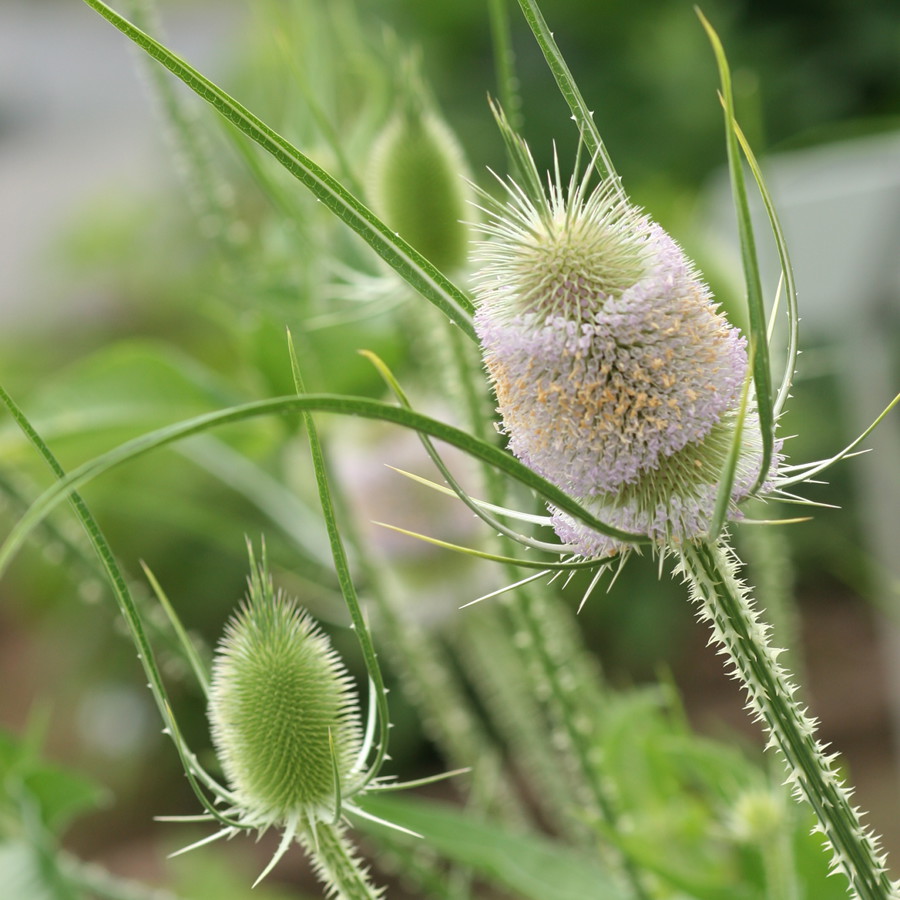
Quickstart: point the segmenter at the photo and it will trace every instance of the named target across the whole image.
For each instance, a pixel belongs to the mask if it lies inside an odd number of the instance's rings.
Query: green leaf
[[[56,879],[48,878],[43,869],[41,857],[37,850],[25,842],[17,840],[0,842],[0,882],[3,886],[3,896],[9,900],[61,900]]]
[[[773,415],[776,421],[780,414],[788,397],[794,373],[798,351],[798,333],[799,317],[796,284],[785,236],[778,215],[764,179],[761,168],[744,134],[737,122],[733,122],[734,131],[749,165],[767,213],[775,242],[783,275],[786,297],[789,325],[787,359],[782,381],[774,404]]]
[[[11,783],[16,785],[16,793],[27,795],[36,807],[40,821],[45,828],[54,833],[61,833],[71,821],[79,815],[93,810],[107,803],[110,796],[106,790],[84,776],[44,761],[37,756],[37,750],[26,740],[21,740],[6,732],[0,730],[0,784],[6,787],[1,795],[3,806],[18,806],[20,799],[9,794]]]
[[[415,249],[392,231],[369,209],[329,174],[234,99],[176,55],[99,0],[84,0],[87,4],[110,22],[138,46],[168,69],[200,97],[211,105],[233,125],[259,145],[312,192],[314,196],[368,243],[380,257],[419,293],[438,308],[473,340],[477,340],[472,322],[474,308],[470,299]]]
[[[45,389],[29,397],[30,419],[45,440],[90,438],[97,434],[117,434],[119,439],[195,414],[239,402],[240,395],[215,374],[187,356],[157,341],[124,341],[103,349],[67,368]],[[0,430],[0,453],[7,457],[22,445],[22,437],[14,424],[6,422]]]
[[[110,801],[110,795],[108,791],[81,775],[50,765],[43,765],[23,779],[23,784],[39,805],[42,820],[48,829],[57,833],[63,832],[70,822],[82,814],[97,809]]]
[[[735,206],[747,294],[747,302],[750,332],[750,352],[761,435],[762,455],[759,474],[751,493],[759,489],[768,476],[773,454],[775,422],[766,315],[756,250],[756,245],[739,148],[729,65],[718,36],[708,21],[698,9],[697,13],[712,45],[719,71],[725,120],[727,155],[733,198]]]
[[[749,409],[750,385],[751,380],[749,370],[743,384],[737,416],[734,422],[733,431],[728,454],[719,477],[715,505],[708,532],[711,538],[719,537],[732,506],[732,493],[737,473],[738,465],[744,444],[743,433]],[[750,356],[752,367],[753,352]]]
[[[625,195],[618,176],[593,119],[593,113],[588,107],[575,81],[535,0],[519,0],[519,4],[563,96],[568,104],[586,147],[600,176],[613,181],[624,200]]]
[[[302,396],[282,397],[258,401],[199,416],[178,424],[167,426],[127,442],[73,470],[42,494],[10,533],[0,550],[0,573],[4,569],[27,536],[56,505],[84,484],[114,467],[164,446],[222,425],[233,424],[262,416],[278,414],[296,414],[318,411],[358,416],[397,424],[444,441],[506,474],[537,493],[547,502],[599,532],[627,543],[646,543],[646,537],[617,529],[599,520],[562,490],[526,467],[506,451],[478,439],[459,429],[410,410],[362,397],[322,394],[306,394]],[[18,408],[12,405],[17,420],[27,423]],[[0,387],[0,397],[8,404],[14,403]]]
[[[495,823],[480,820],[468,811],[440,803],[409,798],[379,796],[375,798],[367,797],[363,805],[366,812],[424,835],[428,846],[453,862],[469,867],[481,877],[499,887],[509,890],[522,900],[623,900],[627,896],[595,858],[581,855],[565,846],[539,836],[505,831]],[[386,828],[360,819],[356,822],[360,829],[385,834]]]

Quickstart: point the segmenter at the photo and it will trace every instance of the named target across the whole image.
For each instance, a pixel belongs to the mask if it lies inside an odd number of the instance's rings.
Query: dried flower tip
[[[214,661],[209,712],[213,739],[222,767],[249,822],[257,826],[333,818],[336,809],[335,772],[345,784],[359,752],[362,736],[356,694],[350,677],[326,636],[294,601],[275,591],[265,567],[253,568],[248,599],[228,624]]]

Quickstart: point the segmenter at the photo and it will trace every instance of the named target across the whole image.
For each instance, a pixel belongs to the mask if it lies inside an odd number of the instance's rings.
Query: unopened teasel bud
[[[462,220],[472,215],[471,192],[466,177],[467,169],[461,148],[449,127],[418,95],[405,100],[387,123],[374,146],[369,171],[369,184],[374,208],[387,224],[441,270],[451,273],[465,266],[469,249],[470,231]]]
[[[221,764],[239,804],[248,811],[256,826],[333,817],[335,809],[335,766],[342,783],[347,781],[362,742],[357,696],[351,678],[325,635],[295,602],[274,589],[264,569],[254,569],[249,597],[227,626],[214,660],[209,711],[213,741]]]

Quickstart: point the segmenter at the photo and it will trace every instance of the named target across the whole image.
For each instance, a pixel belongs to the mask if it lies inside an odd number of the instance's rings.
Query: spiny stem
[[[379,900],[384,894],[383,889],[374,887],[369,878],[368,870],[361,865],[346,837],[344,826],[319,821],[315,826],[315,832],[306,831],[300,835],[300,840],[308,854],[319,879],[328,886],[337,900]]]
[[[748,706],[770,734],[769,746],[777,748],[785,759],[796,798],[805,798],[813,808],[822,834],[833,851],[832,866],[847,875],[852,896],[858,900],[899,900],[900,883],[892,882],[886,871],[885,858],[872,831],[861,824],[858,810],[850,805],[850,793],[834,770],[835,754],[825,754],[825,747],[815,736],[816,725],[794,699],[795,688],[786,670],[777,662],[778,651],[768,644],[768,627],[761,620],[745,586],[736,577],[738,562],[732,550],[706,542],[697,542],[682,549],[678,569],[690,586],[692,599],[700,605],[699,618],[711,622],[714,639],[733,663],[732,675],[743,683],[748,697]]]
[[[520,652],[529,658],[549,694],[547,706],[554,720],[553,724],[565,737],[568,754],[577,771],[586,802],[592,807],[591,813],[596,816],[614,833],[618,828],[619,816],[614,799],[609,795],[603,774],[599,771],[591,740],[593,732],[584,716],[580,714],[577,689],[567,677],[567,663],[556,658],[548,644],[536,597],[530,592],[520,592],[509,608],[513,619],[526,639],[520,646]],[[616,862],[635,900],[648,900],[649,894],[644,884],[644,876],[626,852],[618,852]]]
[[[544,711],[535,689],[533,668],[521,656],[510,637],[510,621],[501,601],[482,606],[476,613],[462,617],[467,626],[455,635],[453,649],[468,673],[499,737],[510,750],[510,762],[527,778],[531,795],[549,824],[573,843],[582,847],[596,847],[596,833],[585,820],[568,766],[557,754],[548,752],[548,741],[535,738],[542,731],[546,734]],[[517,594],[511,602],[520,602]]]
[[[614,832],[617,828],[618,812],[596,762],[592,738],[596,731],[591,727],[599,702],[593,710],[584,702],[584,694],[595,679],[581,681],[571,675],[581,663],[585,651],[573,641],[565,641],[570,634],[562,623],[551,627],[551,604],[543,604],[536,592],[519,589],[512,603],[499,605],[500,613],[523,638],[517,649],[523,667],[529,670],[533,686],[539,690],[546,689],[546,707],[551,726],[566,742],[566,760],[569,764],[576,791],[583,794],[583,801],[604,826]],[[455,375],[462,389],[470,426],[482,440],[489,440],[490,420],[483,415],[483,376],[479,367],[475,367],[457,335],[449,338],[454,351]],[[614,849],[615,863],[635,900],[647,900],[648,894],[642,874],[626,853]],[[483,467],[484,486],[490,502],[501,505],[506,504],[505,487],[488,467]],[[499,537],[500,547],[508,550],[508,538]],[[560,811],[568,814],[574,804],[569,804]],[[514,569],[508,569],[514,579],[517,574]]]

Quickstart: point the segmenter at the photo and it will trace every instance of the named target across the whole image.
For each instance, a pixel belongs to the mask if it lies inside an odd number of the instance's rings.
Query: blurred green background
[[[77,0],[7,0],[0,10],[0,263],[0,376],[69,466],[147,428],[228,403],[291,390],[281,351],[281,321],[302,330],[307,276],[296,257],[313,249],[302,230],[274,220],[272,205],[210,113],[198,111],[211,148],[236,190],[224,200],[245,228],[219,233],[196,220],[161,123],[123,40]],[[832,314],[803,288],[835,255],[812,247],[799,252],[813,263],[797,275],[810,324],[795,397],[783,426],[794,462],[834,453],[860,428],[860,377],[876,413],[899,381],[897,240],[900,233],[900,8],[895,1],[718,2],[702,5],[723,40],[733,68],[739,118],[760,157],[784,155],[807,173],[826,150],[837,154],[808,190],[824,198],[830,172],[884,173],[880,181],[842,180],[850,211],[875,228],[879,240],[845,248],[854,292],[839,292],[853,316]],[[392,108],[392,78],[365,80],[365,52],[386,63],[396,45],[419,44],[423,71],[480,184],[506,164],[485,96],[496,92],[488,18],[484,1],[361,0],[358,36],[340,18],[347,3],[319,9],[312,19],[291,19],[291,3],[171,2],[160,4],[173,45],[327,167],[335,163],[333,150],[316,135],[309,71],[326,73],[318,98],[327,117],[356,125],[347,155],[363,183],[367,148]],[[129,647],[111,618],[103,589],[67,542],[78,543],[63,513],[41,543],[33,542],[0,587],[0,726],[20,730],[38,701],[51,707],[48,753],[94,776],[115,793],[115,811],[97,815],[70,837],[73,848],[138,876],[157,877],[162,863],[142,850],[152,814],[191,808],[187,794],[162,798],[160,785],[178,784],[176,755],[161,737]],[[543,9],[631,196],[667,227],[696,257],[726,306],[740,297],[740,277],[721,239],[723,140],[713,58],[690,2],[552,0]],[[871,535],[895,535],[864,480],[882,485],[882,506],[896,489],[897,456],[884,467],[865,458],[841,467],[815,498],[842,508],[817,512],[815,522],[778,530],[769,547],[746,552],[785,553],[794,574],[802,614],[803,662],[826,737],[843,750],[875,827],[900,846],[894,729],[898,573]],[[113,474],[87,491],[126,567],[137,576],[139,558],[148,561],[197,635],[211,645],[244,588],[243,536],[271,528],[259,510],[204,469],[169,453]],[[633,565],[610,595],[597,593],[579,619],[615,684],[643,682],[670,666],[700,728],[757,744],[736,689],[725,680],[677,585],[657,586],[653,565]],[[418,361],[390,318],[314,332],[308,358],[320,389],[377,394],[377,380],[352,351],[373,346],[399,369],[414,373]],[[562,161],[573,159],[577,136],[551,76],[521,17],[512,9],[512,30],[524,101],[524,130],[541,168],[551,165],[554,141]],[[9,422],[0,425],[0,467],[9,524],[47,479]],[[289,426],[269,423],[228,437],[229,446],[271,465],[298,451]],[[328,618],[329,574],[315,559],[297,576],[289,543],[272,536],[273,556],[317,613]],[[398,706],[398,769],[434,764],[412,714]],[[841,347],[865,347],[876,324],[888,364],[872,377],[854,373],[855,358]],[[197,691],[175,688],[199,746],[206,728]],[[404,565],[446,575],[455,562],[407,551]],[[324,232],[350,263],[367,259],[361,248],[335,227]],[[780,183],[789,202],[815,216],[793,193],[790,178]],[[142,398],[133,422],[125,412],[136,396]],[[370,436],[351,437],[365,451]],[[379,463],[394,451],[378,446]]]

